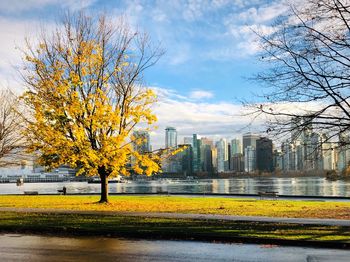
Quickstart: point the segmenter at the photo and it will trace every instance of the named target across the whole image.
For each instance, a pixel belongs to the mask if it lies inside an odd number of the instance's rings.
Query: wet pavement
[[[189,241],[160,241],[138,240],[91,237],[83,237],[77,238],[42,236],[7,234],[2,234],[0,237],[0,261],[81,261],[131,261],[135,262],[142,261],[218,261],[261,262],[324,261],[331,261],[346,262],[350,261],[350,250],[323,249],[294,247],[283,247],[271,245],[239,244],[228,244],[212,243]]]

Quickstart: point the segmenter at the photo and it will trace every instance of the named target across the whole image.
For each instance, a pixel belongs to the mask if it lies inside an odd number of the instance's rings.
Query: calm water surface
[[[117,184],[109,184],[109,193],[155,193],[159,192],[180,193],[210,193],[255,194],[260,191],[276,191],[282,195],[330,196],[345,196],[350,197],[350,181],[329,181],[322,177],[310,177],[288,178],[265,177],[263,178],[243,178],[193,180],[189,181],[183,180],[171,180],[143,182],[136,182]],[[16,186],[16,184],[0,184],[0,194],[23,194],[24,191],[37,191],[41,194],[48,193],[55,193],[65,185],[68,193],[100,193],[100,184],[89,184],[86,182],[62,182],[60,183],[26,183],[22,186]]]

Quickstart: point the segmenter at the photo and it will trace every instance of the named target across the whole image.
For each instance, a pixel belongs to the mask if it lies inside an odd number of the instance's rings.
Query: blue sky
[[[237,117],[240,109],[239,100],[250,98],[252,93],[259,93],[262,88],[246,79],[263,68],[257,59],[259,50],[255,35],[252,30],[259,30],[264,33],[272,32],[271,23],[287,10],[282,0],[271,1],[265,0],[167,0],[152,1],[123,0],[2,0],[0,4],[0,85],[20,89],[20,82],[12,66],[19,64],[20,56],[14,47],[23,45],[24,36],[35,36],[41,24],[51,27],[67,9],[74,11],[84,8],[93,13],[105,11],[110,15],[116,16],[121,14],[125,15],[131,25],[149,33],[153,41],[161,43],[166,52],[157,65],[146,72],[146,83],[159,91],[161,102],[155,110],[159,116],[159,129],[153,133],[154,143],[161,145],[165,126],[169,125],[177,127],[180,137],[196,133],[215,138],[240,136],[241,129],[249,120]]]

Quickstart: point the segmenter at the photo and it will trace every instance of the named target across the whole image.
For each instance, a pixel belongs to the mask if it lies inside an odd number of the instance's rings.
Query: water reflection
[[[20,235],[0,235],[0,255],[2,261],[82,261],[131,261],[135,262],[142,261],[236,261],[276,262],[281,261],[287,262],[302,261],[349,261],[349,250],[343,250],[306,248],[300,247],[291,247],[269,246],[249,244],[230,244],[210,243],[191,241],[157,241],[135,240],[112,238],[90,237],[68,238],[70,237],[55,237]]]
[[[276,191],[280,194],[287,195],[331,196],[346,196],[350,197],[350,181],[329,181],[322,177],[301,177],[297,178],[275,177],[259,177],[255,178],[249,177],[245,178],[222,179],[213,179],[193,180],[189,181],[185,180],[175,180],[140,182],[136,182],[117,184],[109,184],[109,191],[112,193],[198,193],[204,194],[208,193],[237,194],[256,194],[260,191]],[[0,194],[22,194],[26,191],[37,191],[41,194],[48,193],[55,193],[65,185],[68,193],[100,193],[100,184],[89,184],[85,182],[62,182],[60,183],[26,183],[22,186],[16,186],[16,184],[0,184]]]

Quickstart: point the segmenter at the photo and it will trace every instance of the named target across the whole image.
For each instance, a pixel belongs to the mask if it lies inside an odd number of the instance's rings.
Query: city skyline
[[[177,139],[178,133],[176,127],[168,127],[164,130],[166,135],[165,148],[170,148],[178,146],[189,145],[191,148],[186,148],[184,152],[169,159],[163,162],[164,167],[163,171],[167,173],[190,174],[196,174],[204,172],[208,174],[219,173],[249,173],[264,172],[262,173],[287,172],[328,172],[336,170],[340,172],[345,172],[347,164],[350,160],[350,150],[349,146],[340,145],[336,142],[329,142],[326,135],[313,130],[312,124],[306,128],[298,130],[295,129],[291,132],[278,144],[273,140],[264,135],[250,132],[243,134],[239,137],[213,139],[205,136],[201,136],[195,133],[190,136],[184,136],[182,140]],[[342,134],[338,139],[342,141],[350,141],[350,134]]]

